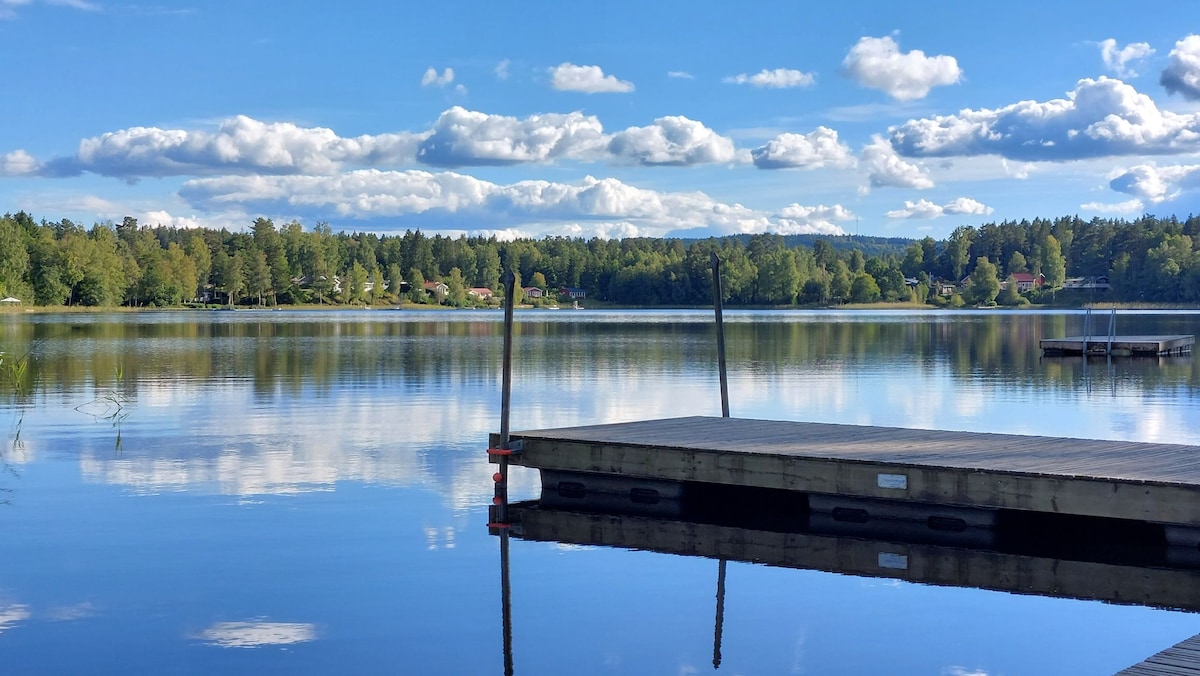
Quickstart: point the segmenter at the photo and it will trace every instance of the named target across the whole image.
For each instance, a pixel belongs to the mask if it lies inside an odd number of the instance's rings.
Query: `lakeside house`
[[[493,292],[490,288],[482,287],[473,287],[467,290],[467,295],[470,297],[476,298],[480,300],[491,300],[493,297]]]
[[[583,288],[569,287],[561,287],[558,291],[560,295],[564,295],[570,297],[571,299],[578,300],[584,299],[587,297],[587,293]]]
[[[448,295],[449,290],[447,285],[441,282],[433,281],[425,281],[423,286],[426,292],[432,295],[443,297]]]
[[[1023,293],[1041,287],[1045,284],[1045,277],[1040,272],[1036,275],[1028,272],[1017,272],[1009,275],[1008,279],[1001,281],[1001,289],[1007,288],[1009,278],[1015,281],[1018,293]]]
[[[543,290],[541,288],[533,286],[528,287],[524,287],[523,290],[526,298],[541,298],[545,295]]]
[[[0,299],[0,304],[8,306],[13,306],[21,304],[21,300],[17,298],[11,296]]]
[[[1108,276],[1100,275],[1102,276],[1078,277],[1065,279],[1062,288],[1067,289],[1111,290],[1111,287]]]

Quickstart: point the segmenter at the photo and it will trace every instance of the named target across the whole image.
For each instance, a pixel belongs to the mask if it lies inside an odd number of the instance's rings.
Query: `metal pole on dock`
[[[720,259],[715,251],[710,254],[710,261],[712,269],[712,288],[717,336],[718,364],[720,383],[720,390],[722,410],[722,417],[730,417],[725,342],[723,323],[722,300],[722,287],[720,271]]]
[[[717,335],[718,363],[722,412],[722,417],[726,418],[730,417],[726,355],[722,306],[722,288],[719,257],[715,251],[710,254],[713,280],[712,289]],[[714,650],[713,663],[714,669],[719,668],[722,658],[721,653],[726,573],[727,561],[722,558],[719,562],[716,614],[714,626]]]
[[[510,429],[510,410],[512,371],[513,316],[515,297],[515,274],[510,270],[504,274],[503,282],[505,286],[504,309],[504,329],[502,361],[501,425],[498,460],[499,470],[495,475],[495,495],[494,500],[495,518],[492,523],[499,528],[501,568],[502,625],[504,672],[505,676],[512,676],[513,672],[510,553],[507,486],[509,469]]]
[[[513,317],[515,294],[515,274],[510,270],[505,273],[504,280],[505,289],[504,312],[504,334],[502,364],[502,383],[501,406],[500,450],[507,450],[510,446],[510,409],[512,370]],[[507,521],[507,486],[509,463],[509,455],[501,454],[498,459],[499,463],[498,479],[496,483],[496,496],[499,500],[499,517],[501,521]]]
[[[1106,353],[1111,361],[1112,346],[1115,335],[1116,309],[1112,307],[1109,322],[1108,338],[1106,350]]]

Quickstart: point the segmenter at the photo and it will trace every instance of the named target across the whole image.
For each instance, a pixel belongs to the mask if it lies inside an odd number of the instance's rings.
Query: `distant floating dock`
[[[1191,354],[1196,336],[1188,335],[1176,335],[1152,336],[1076,336],[1052,339],[1043,339],[1039,341],[1044,356],[1096,355],[1129,356],[1170,356]]]
[[[511,463],[541,470],[544,496],[646,504],[683,500],[690,487],[712,485],[803,494],[808,509],[840,521],[864,523],[875,519],[920,521],[943,531],[991,527],[1004,512],[1068,515],[1161,525],[1166,541],[1193,548],[1200,542],[1200,446],[1127,442],[712,417],[687,417],[513,433]]]

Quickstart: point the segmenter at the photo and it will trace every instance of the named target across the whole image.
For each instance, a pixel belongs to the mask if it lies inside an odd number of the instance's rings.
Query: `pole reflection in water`
[[[509,433],[512,368],[513,318],[516,278],[512,270],[505,273],[504,328],[504,338],[502,356],[502,380],[501,427],[499,443],[495,449],[489,449],[489,455],[497,458],[499,470],[495,475],[495,493],[490,511],[489,528],[493,534],[498,534],[500,541],[502,620],[504,671],[505,676],[513,675],[511,603],[511,588],[509,562],[510,548],[509,535],[510,521],[507,486],[508,482],[509,458],[512,452]]]
[[[712,291],[717,338],[718,366],[722,417],[730,417],[725,339],[723,317],[722,282],[720,271],[720,259],[716,252],[711,252],[710,257],[712,272]],[[715,670],[721,666],[721,642],[723,626],[726,568],[726,559],[721,559],[719,563],[717,590],[717,603],[714,634],[714,653],[713,664]]]

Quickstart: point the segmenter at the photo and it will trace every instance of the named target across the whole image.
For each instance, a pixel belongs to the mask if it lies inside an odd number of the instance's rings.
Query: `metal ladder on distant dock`
[[[1108,327],[1104,353],[1106,356],[1110,356],[1112,352],[1112,347],[1115,335],[1116,321],[1116,309],[1112,308],[1110,311]],[[1088,307],[1085,312],[1082,352],[1085,356],[1090,353],[1089,346],[1091,335],[1092,308]]]

